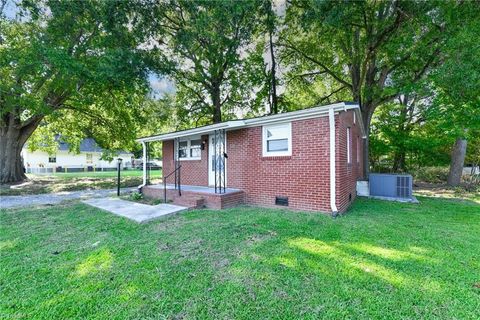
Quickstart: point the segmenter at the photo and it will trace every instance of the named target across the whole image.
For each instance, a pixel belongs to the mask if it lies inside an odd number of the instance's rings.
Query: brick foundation
[[[167,201],[171,201],[175,204],[192,208],[203,208],[203,207],[211,209],[223,209],[237,206],[245,203],[245,191],[236,191],[223,194],[219,194],[203,192],[181,190],[182,195],[178,196],[178,190],[172,189],[167,189]],[[142,191],[145,196],[150,198],[161,199],[165,198],[163,189],[153,186],[145,186]]]

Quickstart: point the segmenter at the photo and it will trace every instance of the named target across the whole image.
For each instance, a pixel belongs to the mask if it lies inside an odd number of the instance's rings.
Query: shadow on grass
[[[228,318],[251,319],[282,318],[417,318],[478,318],[480,291],[473,286],[479,281],[480,253],[478,238],[480,231],[480,213],[477,204],[425,198],[418,204],[389,203],[376,200],[358,200],[348,214],[338,219],[319,214],[244,207],[220,211],[198,210],[142,225],[81,204],[73,204],[51,208],[4,210],[0,212],[0,282],[4,289],[0,293],[0,310],[6,317],[69,318]]]

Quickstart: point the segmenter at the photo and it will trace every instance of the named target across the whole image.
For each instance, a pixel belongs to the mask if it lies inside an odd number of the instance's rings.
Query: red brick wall
[[[329,154],[328,117],[317,118],[292,122],[292,156],[284,157],[262,157],[262,127],[256,127],[227,132],[227,152],[229,156],[227,166],[227,186],[241,189],[246,192],[246,203],[257,205],[275,207],[275,196],[285,196],[289,198],[289,208],[305,210],[312,210],[329,211]]]
[[[341,212],[345,211],[356,196],[356,181],[362,177],[363,170],[362,169],[363,161],[362,152],[363,142],[361,130],[359,122],[354,120],[354,109],[347,112],[340,112],[336,118],[336,199],[337,209]],[[347,128],[350,127],[351,139],[351,163],[347,164]],[[360,155],[357,159],[357,141],[360,142]]]
[[[292,156],[272,157],[262,157],[262,126],[231,131],[227,132],[227,187],[240,189],[246,192],[245,203],[259,206],[275,207],[275,196],[285,196],[289,198],[289,208],[303,210],[310,210],[330,212],[329,161],[329,134],[328,115],[318,118],[292,121]],[[336,130],[336,186],[337,192],[336,203],[339,211],[345,211],[350,203],[348,195],[352,194],[351,202],[355,198],[356,182],[357,178],[361,177],[361,168],[363,157],[357,164],[357,136],[362,141],[359,123],[353,124],[353,111],[339,113],[335,118]],[[182,184],[208,186],[208,143],[201,156],[201,160],[193,161],[181,161],[182,167]],[[168,175],[173,169],[173,141],[165,141],[163,145],[164,165],[164,172]],[[351,146],[352,164],[347,166],[346,141],[346,129],[350,125],[352,142]],[[208,136],[202,136],[202,140],[208,140]],[[173,176],[168,182],[173,184]]]
[[[205,149],[201,151],[201,160],[180,160],[181,168],[181,183],[187,185],[208,186],[208,135],[201,137],[202,141],[207,141]],[[163,172],[166,176],[174,170],[174,161],[173,163],[174,155],[174,140],[163,141],[162,151],[163,149]],[[168,183],[174,183],[174,175],[173,175],[166,179]]]

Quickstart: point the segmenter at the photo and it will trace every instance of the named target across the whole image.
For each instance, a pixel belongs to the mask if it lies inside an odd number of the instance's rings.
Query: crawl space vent
[[[290,205],[288,203],[288,197],[282,197],[276,196],[275,200],[275,204],[277,205],[286,206]]]

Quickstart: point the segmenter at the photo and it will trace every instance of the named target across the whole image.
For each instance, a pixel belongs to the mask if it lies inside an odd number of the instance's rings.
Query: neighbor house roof
[[[358,104],[349,102],[341,102],[338,103],[283,113],[272,115],[267,115],[259,117],[247,119],[242,119],[222,122],[210,125],[184,130],[149,136],[137,139],[138,142],[163,141],[181,137],[197,135],[210,133],[220,129],[231,130],[257,126],[282,122],[312,118],[328,115],[328,110],[332,108],[335,112],[346,111],[353,108],[357,113],[357,117],[361,126],[362,132],[365,136],[365,133],[359,106]]]
[[[95,141],[93,138],[85,138],[87,139],[83,139],[80,143],[79,151],[82,152],[102,152],[103,150]],[[69,151],[69,144],[59,139],[59,143],[58,150],[61,151]]]
[[[99,146],[93,138],[85,138],[80,142],[79,151],[82,152],[102,152],[105,150]],[[69,144],[65,142],[62,141],[61,138],[58,138],[59,145],[58,150],[61,151],[69,151]],[[122,150],[118,151],[117,150],[117,154],[129,154],[129,152]]]
[[[93,138],[85,138],[80,142],[79,151],[82,152],[102,152],[105,150],[99,146]],[[70,145],[66,142],[62,141],[60,135],[55,135],[55,139],[58,143],[58,151],[65,151],[69,152],[70,150]],[[131,153],[126,151],[120,150],[122,151],[117,151],[117,154],[129,154]],[[25,144],[23,148],[27,148],[28,142]]]

